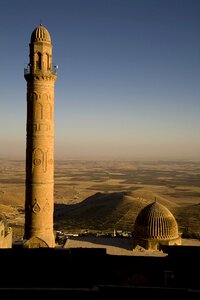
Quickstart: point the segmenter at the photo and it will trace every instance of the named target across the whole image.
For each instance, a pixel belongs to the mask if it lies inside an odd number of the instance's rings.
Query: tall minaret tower
[[[30,45],[29,63],[24,75],[27,82],[27,119],[26,158],[26,177],[25,210],[25,221],[24,246],[29,248],[48,247],[55,247],[55,241],[53,227],[54,189],[54,83],[56,79],[56,68],[52,69],[52,47],[50,34],[44,26],[41,24],[32,32]]]

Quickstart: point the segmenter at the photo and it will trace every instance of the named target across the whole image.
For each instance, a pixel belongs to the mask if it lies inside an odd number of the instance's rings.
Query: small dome
[[[49,33],[47,29],[41,24],[37,27],[36,27],[32,33],[31,38],[31,43],[37,42],[39,41],[51,43],[51,38]]]
[[[136,238],[152,240],[152,239],[167,240],[173,239],[178,237],[179,236],[177,223],[174,217],[170,211],[164,206],[159,203],[155,202],[148,205],[141,210],[137,217],[134,225],[133,236]]]

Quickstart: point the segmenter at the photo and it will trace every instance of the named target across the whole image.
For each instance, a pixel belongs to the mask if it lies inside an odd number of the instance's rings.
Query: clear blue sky
[[[1,61],[0,84],[0,157],[25,158],[26,114],[26,82],[23,77],[23,70],[28,62],[30,37],[33,30],[41,21],[50,33],[53,45],[53,62],[58,65],[58,78],[55,85],[55,158],[124,158],[131,159],[142,158],[146,159],[153,158],[177,158],[200,159],[200,1],[190,0],[66,0],[47,1],[0,0],[0,45]]]

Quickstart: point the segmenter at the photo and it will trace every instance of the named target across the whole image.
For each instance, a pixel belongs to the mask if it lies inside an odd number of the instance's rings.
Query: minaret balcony
[[[39,71],[39,73],[44,73],[48,73],[48,74],[50,73],[54,75],[57,75],[58,66],[56,65],[54,65],[52,70],[48,70],[47,72],[42,71],[44,70],[37,70],[37,72],[34,72],[32,71],[29,65],[25,68],[24,69],[24,77],[26,77],[26,75],[35,74],[37,74],[38,72]]]
[[[27,68],[24,68],[24,76],[30,74],[30,67],[28,65]]]

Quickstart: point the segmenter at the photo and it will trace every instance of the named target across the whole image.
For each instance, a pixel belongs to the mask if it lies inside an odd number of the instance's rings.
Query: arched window
[[[41,103],[37,102],[36,101],[34,108],[34,119],[41,120],[43,119],[43,105]]]
[[[49,54],[46,54],[47,64],[47,70],[50,70],[50,58]]]
[[[38,51],[36,58],[36,69],[37,69],[41,70],[42,68],[42,54],[39,52]]]

